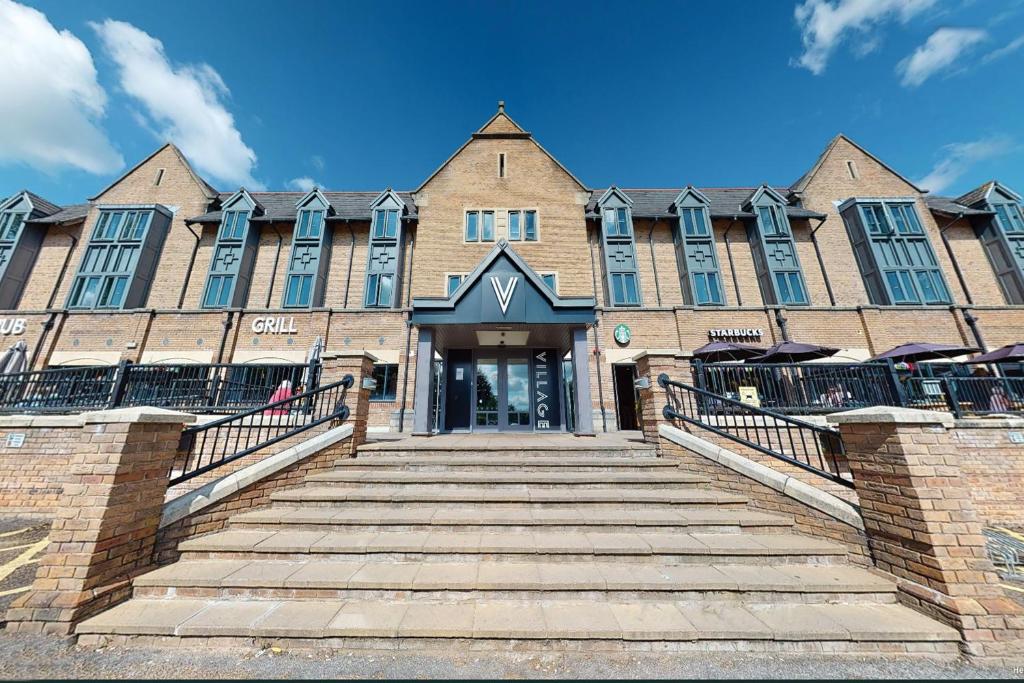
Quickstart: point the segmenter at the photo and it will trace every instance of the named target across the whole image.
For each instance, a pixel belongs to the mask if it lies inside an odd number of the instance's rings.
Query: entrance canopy
[[[595,299],[591,297],[560,297],[546,285],[544,280],[502,239],[449,297],[417,298],[413,300],[412,323],[419,326],[442,325],[463,325],[495,327],[548,324],[577,326],[593,324],[595,320]]]

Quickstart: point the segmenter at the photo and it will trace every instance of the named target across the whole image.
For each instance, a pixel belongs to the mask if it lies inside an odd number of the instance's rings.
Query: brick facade
[[[717,217],[712,220],[726,306],[703,308],[684,305],[673,235],[677,219],[667,205],[661,218],[637,216],[634,221],[636,263],[641,284],[642,307],[624,309],[609,307],[604,280],[599,221],[585,215],[592,193],[501,111],[413,193],[415,214],[402,223],[406,237],[401,287],[393,311],[362,308],[370,227],[368,202],[365,218],[334,222],[323,308],[298,311],[281,309],[293,224],[288,221],[254,223],[260,238],[244,311],[203,311],[199,307],[216,236],[217,224],[188,222],[216,207],[217,196],[173,146],[164,146],[91,201],[89,213],[82,221],[50,227],[18,310],[0,314],[27,318],[26,336],[40,368],[53,364],[109,364],[125,358],[134,362],[301,362],[317,336],[332,350],[365,350],[398,367],[400,380],[396,400],[372,406],[369,426],[386,430],[404,409],[406,429],[411,429],[415,378],[414,331],[407,326],[411,298],[444,296],[446,274],[471,272],[494,244],[464,242],[465,211],[472,209],[495,210],[495,240],[508,236],[507,210],[536,210],[539,240],[511,245],[537,273],[557,273],[558,295],[595,297],[597,327],[589,339],[601,351],[589,359],[593,408],[614,430],[616,407],[612,366],[648,349],[669,349],[684,354],[707,342],[710,328],[745,326],[763,329],[762,345],[781,341],[786,335],[760,290],[746,228],[750,219]],[[964,317],[972,313],[989,348],[1017,341],[1024,326],[1024,306],[1007,306],[971,223],[931,212],[921,191],[855,144],[840,135],[831,144],[811,172],[792,187],[791,201],[825,216],[824,220],[793,218],[791,225],[811,304],[783,308],[789,339],[842,347],[839,359],[859,360],[907,341],[936,341],[974,345],[978,343]],[[953,305],[887,307],[870,304],[836,203],[855,196],[912,198],[954,300]],[[176,208],[144,311],[107,312],[62,310],[101,205],[155,203]],[[293,317],[295,334],[255,334],[252,319],[267,315]],[[944,233],[967,281],[970,297],[962,289],[942,239]],[[630,326],[634,336],[627,346],[616,343],[611,334],[620,322]],[[56,287],[52,328],[42,341],[47,305]],[[506,155],[506,175],[498,177],[498,154]],[[286,195],[292,204],[300,193],[267,193],[267,197]],[[810,232],[814,231],[824,268],[819,263]],[[837,303],[830,305],[826,274]]]
[[[63,490],[63,483],[70,463],[73,446],[80,434],[82,423],[78,416],[12,416],[0,418],[0,512],[35,517],[50,517],[58,510]]]

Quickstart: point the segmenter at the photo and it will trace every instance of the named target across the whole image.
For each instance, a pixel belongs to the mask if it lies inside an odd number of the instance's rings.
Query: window
[[[255,257],[256,243],[258,236],[254,230],[250,236],[249,226],[250,208],[244,195],[237,195],[238,198],[223,211],[202,300],[204,308],[219,308],[241,306],[248,286],[248,275]]]
[[[373,203],[373,229],[370,235],[364,298],[364,306],[370,308],[392,308],[395,304],[401,268],[402,246],[402,228],[400,216],[405,203],[393,192],[388,190]]]
[[[466,241],[473,242],[493,242],[495,239],[495,215],[494,211],[470,211],[466,213]]]
[[[878,305],[910,305],[951,303],[951,299],[930,243],[913,204],[907,201],[876,201],[865,203],[850,200],[840,208],[871,303]]]
[[[630,200],[616,188],[611,188],[599,201],[599,214],[602,218],[601,228],[608,296],[612,306],[639,306],[641,301],[630,206]]]
[[[364,301],[365,307],[390,307],[392,302],[393,282],[394,276],[391,274],[370,273],[367,277],[367,286]]]
[[[24,221],[26,213],[19,213],[7,212],[0,215],[0,240],[7,241],[12,241],[17,238],[18,231]]]
[[[758,207],[758,215],[762,231],[767,236],[783,236],[789,234],[789,230],[788,219],[785,215],[785,211],[783,207],[777,205]]]
[[[639,305],[639,299],[636,276],[634,273],[616,273],[611,275],[613,295],[613,303],[617,305]]]
[[[398,210],[377,210],[375,217],[373,237],[376,239],[395,239],[397,235],[398,215]]]
[[[510,211],[508,215],[508,239],[511,241],[537,241],[537,223],[535,211]]]
[[[249,216],[249,212],[245,211],[228,211],[223,214],[219,238],[220,240],[229,241],[238,241],[242,239],[245,233]]]
[[[467,212],[466,217],[466,223],[465,240],[473,242],[479,241],[479,212]]]
[[[293,275],[287,277],[284,305],[286,307],[309,307],[311,302],[313,275]]]
[[[698,306],[725,305],[714,236],[707,207],[709,201],[701,194],[692,188],[685,188],[675,200],[675,205],[679,218],[678,229],[674,231],[673,236],[680,273],[680,284],[685,303]]]
[[[157,170],[155,178],[154,185],[158,187],[161,183],[164,175],[165,169],[161,168]]]
[[[398,364],[374,364],[373,377],[377,383],[370,396],[370,400],[375,401],[392,401],[396,400],[397,392],[398,368]]]
[[[993,208],[996,213],[998,223],[1001,229],[1006,233],[1024,233],[1024,218],[1022,214],[1020,205],[1015,203],[1002,203],[998,204],[994,204]]]
[[[775,272],[775,278],[779,304],[804,304],[808,303],[803,286],[801,274],[798,272]]]
[[[767,186],[762,186],[750,201],[751,209],[757,220],[748,224],[748,238],[751,243],[759,286],[765,303],[779,305],[806,305],[810,304],[801,264],[787,213],[786,199]]]
[[[303,210],[299,212],[298,224],[295,235],[298,240],[311,239],[318,240],[322,234],[324,212],[321,210]]]
[[[481,240],[487,242],[494,241],[494,211],[486,211],[482,213],[481,219]]]
[[[627,209],[623,208],[605,210],[604,215],[606,230],[606,234],[611,237],[631,237],[631,227]]]
[[[557,292],[557,274],[553,273],[544,273],[539,275],[546,286],[553,292]]]
[[[451,297],[464,280],[464,275],[458,274],[450,274],[446,276],[446,288],[447,296]]]
[[[681,217],[684,227],[684,234],[689,237],[693,237],[698,236],[702,237],[708,235],[708,228],[705,221],[704,210],[700,208],[680,208]]]
[[[694,303],[698,305],[721,305],[723,301],[718,282],[718,273],[707,272],[709,273],[693,273],[694,289]]]
[[[153,212],[142,210],[119,210],[115,211],[102,211],[93,232],[72,285],[67,307],[88,309],[93,308],[117,309],[124,307],[130,283],[136,276],[136,272]]]
[[[855,162],[849,159],[846,163],[848,172],[850,178],[855,180],[858,178],[858,174]]]
[[[234,278],[234,276],[228,275],[211,275],[209,281],[203,303],[203,307],[210,308],[221,308],[229,305]]]
[[[318,191],[313,191],[297,203],[297,213],[283,295],[282,306],[286,308],[308,308],[322,304],[329,258],[331,240],[324,236],[328,234],[325,222],[330,206],[325,197]],[[387,221],[383,220],[383,230],[387,228]],[[381,222],[376,216],[374,223]]]
[[[498,158],[498,178],[506,178],[506,157],[505,153],[499,153]]]

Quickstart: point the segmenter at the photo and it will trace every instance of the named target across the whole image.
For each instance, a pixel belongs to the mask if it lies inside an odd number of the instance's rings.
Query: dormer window
[[[973,208],[992,212],[992,217],[976,217],[972,221],[1007,303],[1014,305],[1024,305],[1024,212],[1021,205],[1022,197],[1000,183],[993,181],[957,199]]]
[[[201,303],[203,308],[243,307],[246,303],[260,232],[251,226],[251,219],[255,213],[262,213],[262,208],[248,192],[242,189],[223,203],[221,219]]]
[[[996,203],[991,206],[995,212],[998,223],[1003,232],[1008,234],[1019,233],[1024,233],[1024,217],[1022,214],[1020,205],[1016,203]]]
[[[758,280],[765,303],[780,305],[808,305],[809,300],[800,262],[786,211],[786,199],[766,185],[762,185],[743,205],[754,213],[755,220],[748,224],[748,237],[752,248]]]
[[[32,268],[40,251],[46,230],[40,226],[33,226],[26,223],[30,218],[48,215],[40,208],[34,205],[30,193],[24,192],[0,203],[0,309],[11,309],[16,308]],[[47,211],[56,211],[58,207],[47,206]]]
[[[675,201],[676,212],[679,216],[678,228],[674,232],[677,260],[680,267],[680,286],[685,304],[698,306],[724,305],[725,301],[721,285],[721,278],[714,237],[709,215],[707,198],[691,186],[682,191]]]
[[[599,215],[601,216],[601,231],[607,281],[608,298],[613,306],[639,306],[642,302],[633,235],[631,207],[632,202],[624,193],[613,187],[606,192],[598,202]]]
[[[400,286],[401,264],[404,238],[400,218],[405,205],[403,201],[389,188],[372,203],[372,228],[370,234],[366,277],[364,291],[364,308],[393,308],[398,298],[396,294]]]
[[[284,308],[306,308],[322,305],[325,289],[331,241],[326,227],[326,217],[331,209],[329,202],[319,190],[314,189],[296,204],[297,211],[282,303]]]

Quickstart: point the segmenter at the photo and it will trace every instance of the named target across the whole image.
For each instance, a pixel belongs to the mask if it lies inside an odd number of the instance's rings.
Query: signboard
[[[8,433],[6,437],[6,447],[11,448],[21,448],[25,441],[26,436],[25,433]]]
[[[533,375],[535,428],[540,431],[548,430],[557,431],[561,429],[561,423],[559,393],[560,357],[554,349],[534,351]]]
[[[619,324],[614,328],[613,335],[616,342],[622,345],[627,345],[631,339],[631,330],[626,324]]]
[[[752,340],[756,341],[761,339],[764,332],[763,328],[717,328],[708,330],[709,339],[713,341],[730,340]]]
[[[15,335],[20,335],[25,332],[27,325],[26,319],[22,318],[0,318],[0,335],[8,336]]]
[[[743,403],[757,407],[761,407],[757,388],[753,386],[738,386],[739,400]]]
[[[257,334],[296,334],[297,330],[293,317],[285,317],[259,317],[254,319],[251,325],[252,331]]]

